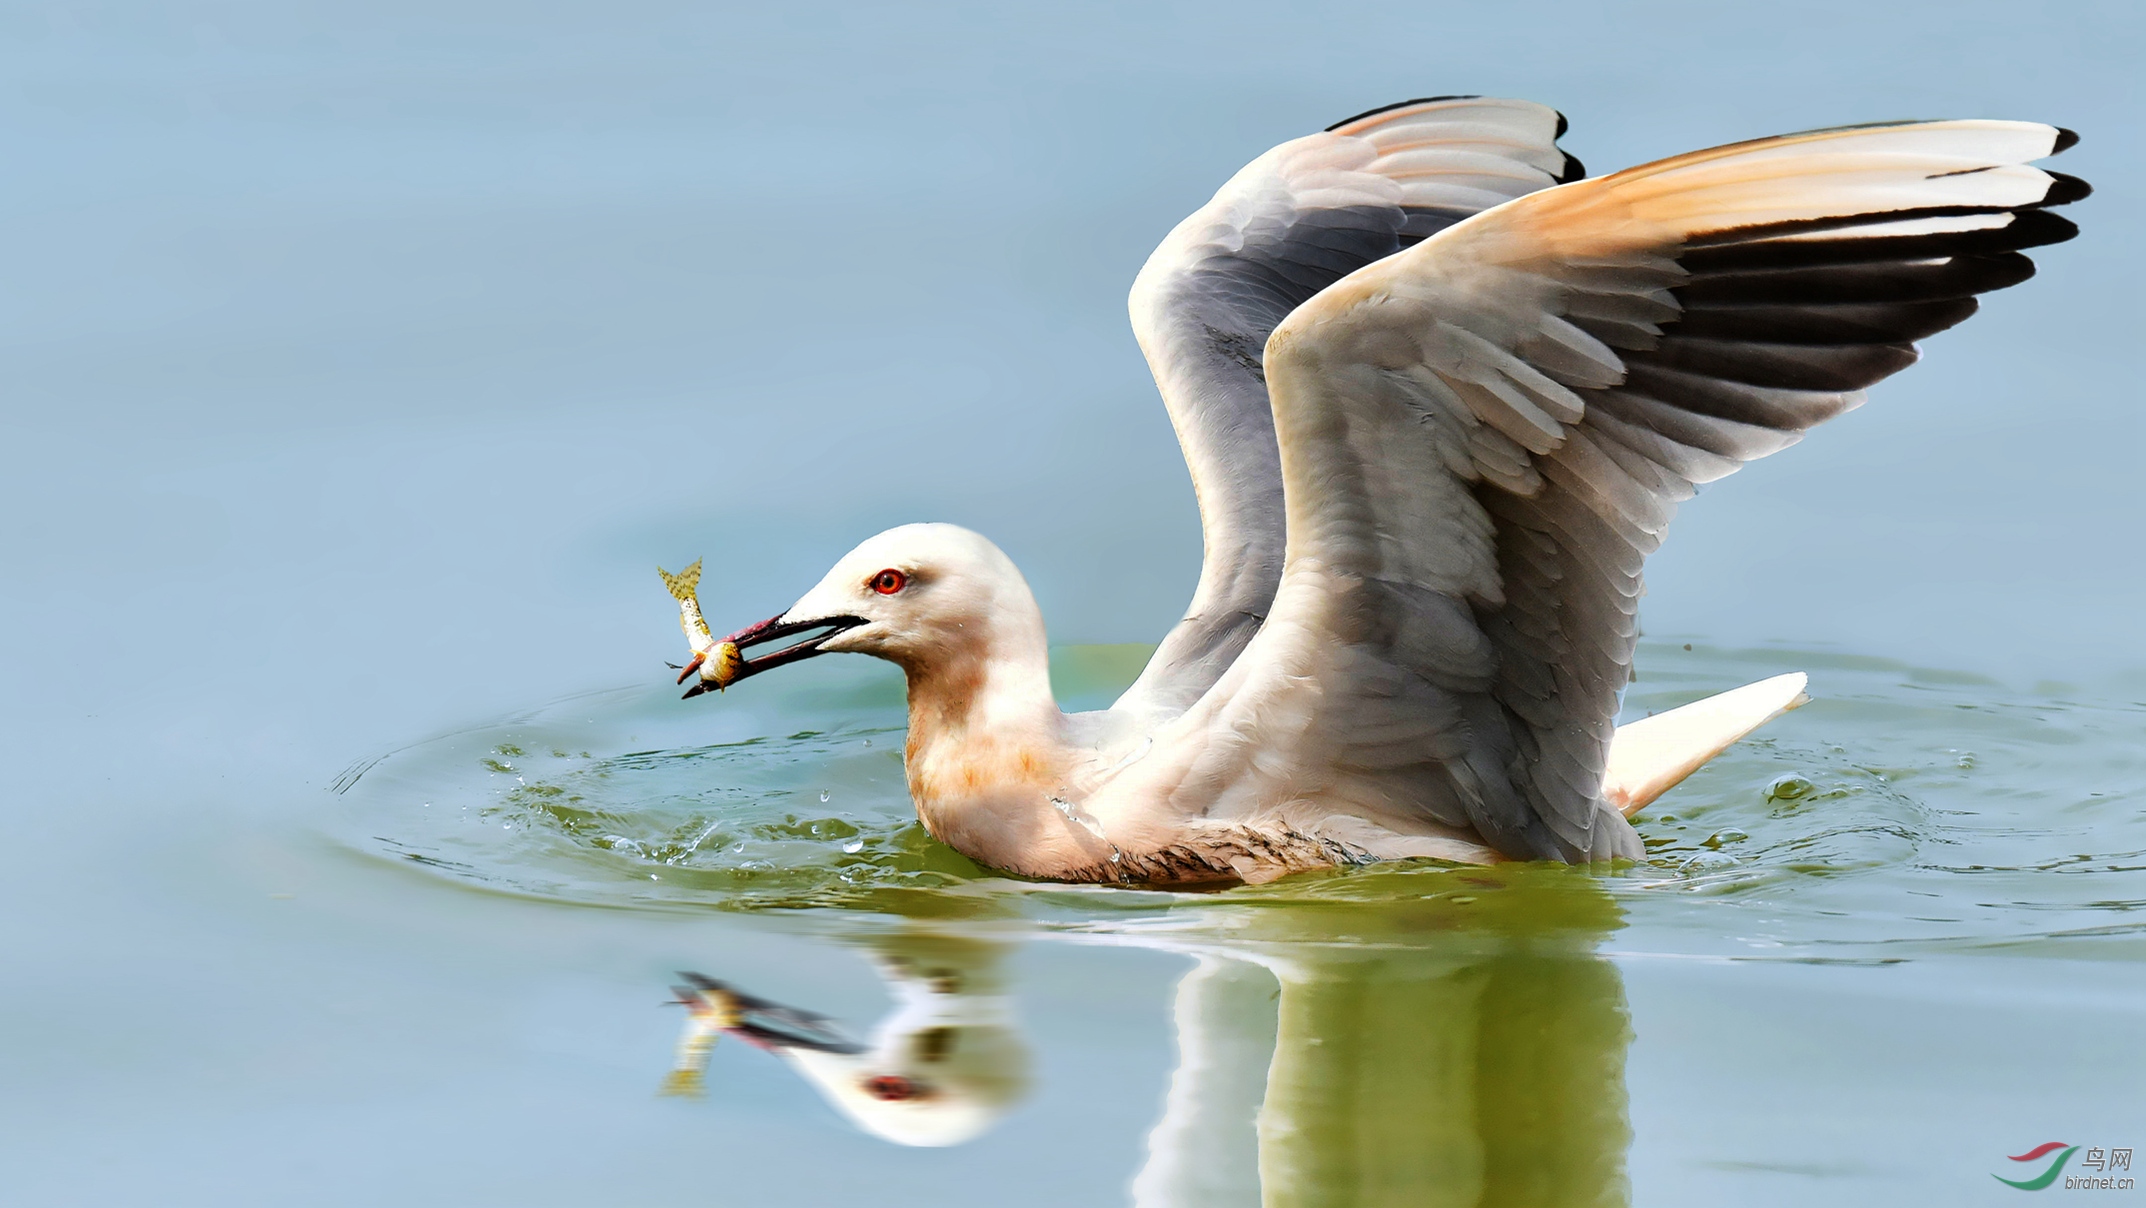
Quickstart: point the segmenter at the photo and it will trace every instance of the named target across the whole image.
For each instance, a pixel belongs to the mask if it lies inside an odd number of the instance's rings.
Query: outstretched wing
[[[1484,209],[1581,174],[1581,166],[1554,146],[1564,122],[1552,109],[1522,101],[1456,97],[1412,101],[1376,110],[1276,147],[1248,165],[1162,242],[1137,278],[1129,300],[1133,325],[1170,413],[1194,480],[1206,542],[1201,578],[1187,613],[1116,707],[1159,720],[1176,714],[1202,695],[1235,659],[1268,612],[1284,559],[1283,494],[1271,410],[1260,357],[1270,333],[1292,310],[1340,278]]]
[[[1793,443],[1809,428],[1861,403],[1864,388],[1916,360],[1915,341],[1966,319],[1978,294],[2022,282],[2034,269],[2020,249],[2069,239],[2077,228],[2045,209],[2086,195],[2082,182],[2026,165],[2075,141],[2053,126],[1957,120],[1825,130],[1711,149],[1526,196],[1452,226],[1408,251],[1353,273],[1289,315],[1265,348],[1287,496],[1288,559],[1273,610],[1214,720],[1227,732],[1251,717],[1292,745],[1254,758],[1364,813],[1411,814],[1469,827],[1506,855],[1574,860],[1640,855],[1636,834],[1600,796],[1606,750],[1632,655],[1642,562],[1692,488]]]

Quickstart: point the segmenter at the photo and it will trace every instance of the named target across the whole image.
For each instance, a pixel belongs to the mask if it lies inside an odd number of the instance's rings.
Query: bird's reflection
[[[876,938],[869,948],[897,1003],[875,1030],[869,1045],[848,1039],[827,1017],[757,998],[700,974],[680,974],[690,984],[674,989],[688,1013],[666,1093],[697,1093],[716,1038],[730,1034],[779,1054],[845,1116],[865,1131],[907,1146],[945,1146],[968,1140],[987,1130],[1027,1089],[1028,1049],[1015,1026],[999,969],[1004,944],[947,934],[912,931]]]
[[[1622,1163],[1630,1138],[1623,1073],[1630,1028],[1620,976],[1593,948],[1619,921],[1613,902],[1585,875],[1523,869],[1455,876],[1466,890],[1413,901],[1286,906],[1248,911],[1225,943],[1202,946],[1199,965],[1180,983],[1176,1006],[1180,1061],[1133,1194],[1139,1205],[1515,1205],[1620,1204],[1629,1201]],[[1271,1060],[1249,1057],[1270,1036]]]
[[[1614,1205],[1630,1201],[1623,1163],[1630,1138],[1623,1067],[1631,1033],[1621,976],[1594,948],[1622,922],[1615,904],[1584,870],[1511,867],[1410,878],[1406,900],[1379,896],[1399,882],[1357,885],[1359,901],[1301,895],[1218,899],[1197,907],[1199,924],[1113,937],[1194,957],[1174,997],[1177,1065],[1131,1192],[1141,1208],[1234,1208],[1241,1205]],[[849,1044],[813,1015],[736,1014],[737,1033],[780,1052],[838,1108],[868,1131],[905,1144],[949,1144],[978,1135],[1021,1096],[1028,1062],[997,972],[1001,943],[910,931],[878,941],[875,954],[899,1001],[868,1047]],[[688,1052],[703,1015],[697,1010],[681,1049],[681,1068],[706,1057]]]

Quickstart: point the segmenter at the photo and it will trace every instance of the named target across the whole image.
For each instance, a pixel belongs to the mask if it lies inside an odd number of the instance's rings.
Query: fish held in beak
[[[842,632],[866,623],[864,617],[844,616],[792,622],[781,615],[746,627],[718,641],[704,619],[697,597],[697,587],[702,571],[702,560],[698,559],[676,574],[657,568],[670,594],[678,602],[681,627],[693,654],[679,672],[678,684],[697,675],[698,679],[682,696],[689,699],[712,690],[721,691],[737,681],[770,668],[817,655],[823,643]],[[804,640],[755,658],[747,658],[745,648],[808,632]]]
[[[697,559],[680,572],[673,574],[658,566],[658,572],[671,596],[677,601],[680,612],[680,626],[692,652],[689,662],[681,669],[677,682],[682,683],[696,671],[702,669],[717,645],[699,607],[697,596],[697,586],[702,570],[702,559]]]
[[[676,574],[657,568],[669,592],[679,605],[681,628],[693,653],[681,669],[676,682],[683,683],[697,672],[700,680],[688,695],[696,695],[710,687],[721,690],[739,676],[745,662],[737,644],[730,640],[716,641],[706,623],[697,598],[697,587],[702,571],[702,560],[697,560]]]

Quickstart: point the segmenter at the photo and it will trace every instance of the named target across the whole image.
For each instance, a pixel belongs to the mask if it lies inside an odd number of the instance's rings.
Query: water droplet
[[[1729,827],[1717,832],[1704,841],[1703,845],[1710,848],[1718,849],[1726,844],[1742,841],[1750,837],[1747,833],[1737,828]]]
[[[1765,794],[1768,799],[1782,801],[1799,799],[1809,795],[1817,788],[1808,778],[1792,773],[1777,777],[1766,786]]]
[[[824,789],[819,792],[819,800],[823,803],[828,803],[831,799],[831,791]]]
[[[872,747],[872,743],[870,739],[864,739],[862,745],[866,748]]]
[[[851,854],[855,854],[861,851],[864,845],[862,839],[856,839],[844,844],[842,850],[846,853]]]

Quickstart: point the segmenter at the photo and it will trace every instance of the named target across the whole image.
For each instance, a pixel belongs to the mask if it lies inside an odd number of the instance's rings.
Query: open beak
[[[845,616],[793,621],[778,616],[741,629],[721,641],[736,644],[741,654],[753,647],[800,634],[810,634],[802,640],[756,657],[746,657],[725,683],[724,687],[769,669],[818,655],[824,643],[839,634],[867,623],[865,618]],[[683,699],[698,696],[718,686],[711,680],[699,679],[683,695]],[[701,660],[697,658],[686,670],[695,670]]]

